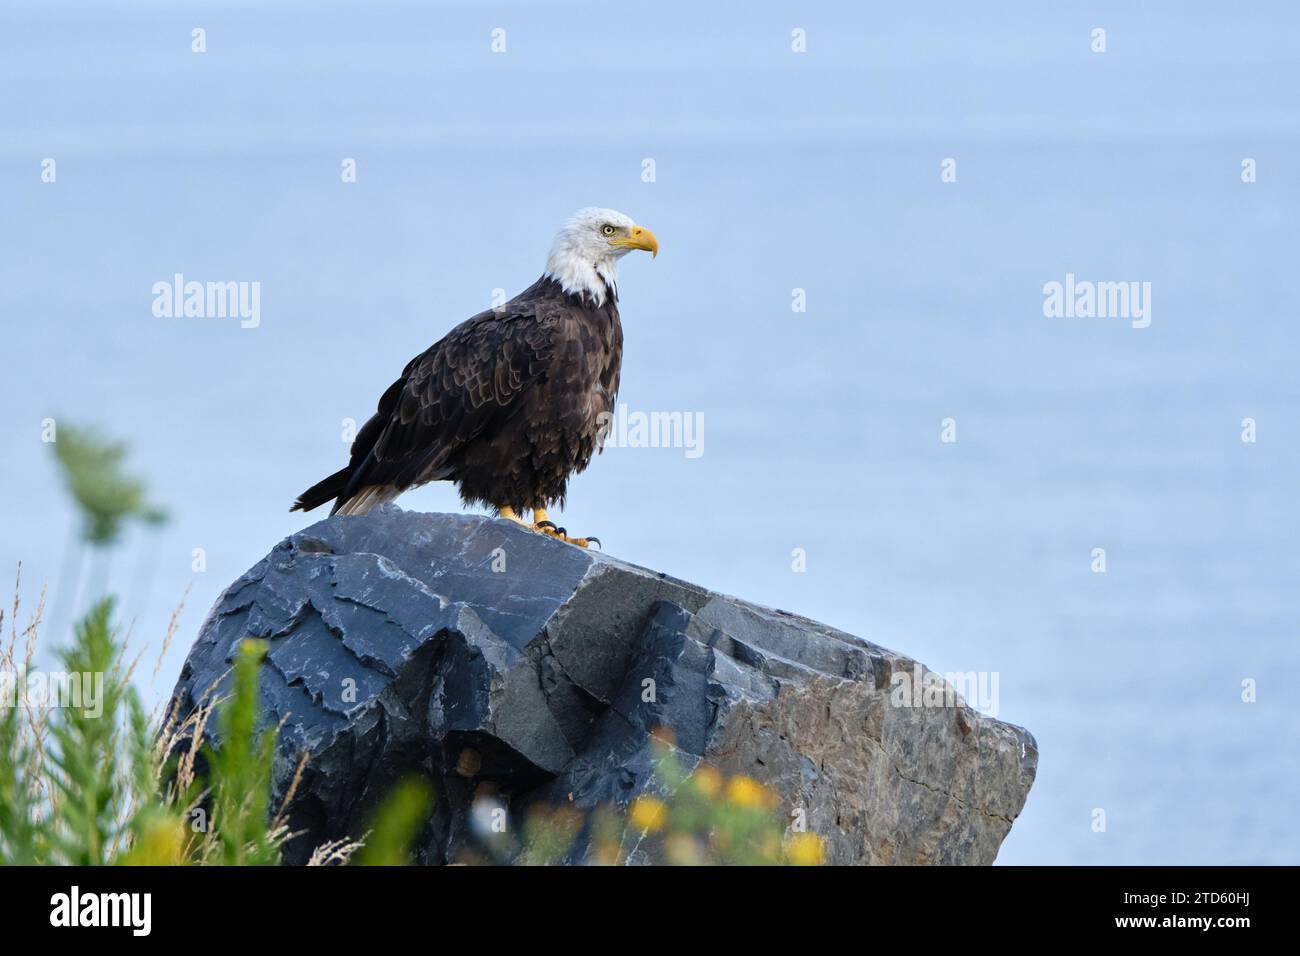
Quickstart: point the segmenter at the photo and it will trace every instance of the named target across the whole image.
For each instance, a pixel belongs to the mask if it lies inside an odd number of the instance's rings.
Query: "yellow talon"
[[[579,538],[568,536],[566,529],[557,527],[550,519],[545,509],[541,508],[535,508],[533,513],[534,521],[531,528],[550,537],[575,545],[582,548],[587,548],[593,543],[600,545],[600,539],[595,537]]]

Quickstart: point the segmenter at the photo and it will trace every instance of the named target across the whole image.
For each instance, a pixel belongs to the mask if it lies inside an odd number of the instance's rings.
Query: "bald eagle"
[[[626,216],[610,209],[586,208],[574,215],[556,236],[542,277],[506,304],[472,316],[411,361],[379,400],[377,411],[356,434],[347,465],[302,493],[290,509],[309,511],[333,499],[331,514],[359,515],[413,487],[440,480],[454,481],[465,504],[482,504],[537,531],[583,547],[599,539],[572,537],[548,519],[546,508],[564,502],[569,477],[585,469],[602,441],[619,387],[623,339],[617,303],[617,263],[631,250],[659,251],[655,235]],[[531,524],[521,516],[531,510]]]

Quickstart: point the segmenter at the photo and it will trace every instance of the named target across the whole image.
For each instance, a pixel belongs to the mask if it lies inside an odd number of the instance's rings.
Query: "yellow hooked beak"
[[[638,225],[632,228],[629,236],[616,238],[609,240],[611,245],[632,249],[650,251],[653,258],[657,257],[658,247],[657,238],[651,230]]]

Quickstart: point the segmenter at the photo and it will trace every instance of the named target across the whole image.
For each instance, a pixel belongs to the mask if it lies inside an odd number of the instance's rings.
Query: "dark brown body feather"
[[[302,494],[292,508],[307,511],[334,497],[333,512],[358,513],[409,488],[435,480],[456,481],[464,502],[528,510],[563,502],[569,477],[585,468],[598,448],[603,414],[612,413],[618,391],[623,343],[616,299],[612,289],[603,305],[564,292],[556,281],[545,276],[504,306],[472,316],[411,362],[380,399],[377,412],[357,433],[348,465]]]

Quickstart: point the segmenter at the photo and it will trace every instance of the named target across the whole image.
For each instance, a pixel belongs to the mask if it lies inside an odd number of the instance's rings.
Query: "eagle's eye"
[[[606,224],[602,226],[602,233],[606,236],[613,236],[616,230],[614,226],[610,224]]]

